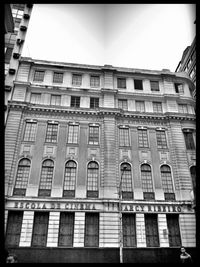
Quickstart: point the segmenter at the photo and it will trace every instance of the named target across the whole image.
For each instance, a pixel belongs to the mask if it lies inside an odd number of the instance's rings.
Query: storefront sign
[[[101,203],[97,203],[75,202],[39,202],[28,201],[30,202],[24,201],[12,201],[6,206],[9,208],[19,209],[26,210],[62,210],[80,210],[82,211],[87,210],[91,211],[114,212],[118,212],[119,210],[119,205],[117,202]],[[122,203],[121,210],[123,212],[147,213],[177,213],[184,212],[187,210],[183,210],[182,206],[178,204],[170,204],[172,205],[164,204],[128,204]]]

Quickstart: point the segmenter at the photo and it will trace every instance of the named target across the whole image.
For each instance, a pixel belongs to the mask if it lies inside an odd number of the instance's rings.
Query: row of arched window
[[[47,159],[43,161],[41,170],[39,186],[38,196],[51,196],[51,191],[54,172],[54,161],[50,159]],[[31,162],[28,158],[24,158],[19,161],[15,184],[13,195],[25,195],[29,177],[30,171]],[[68,160],[65,165],[64,177],[63,192],[63,197],[75,197],[76,182],[77,170],[77,163],[72,160]],[[133,194],[132,173],[131,164],[126,162],[120,165],[121,176],[120,183],[120,187],[122,195],[122,198],[126,199],[133,198]],[[87,166],[87,197],[98,197],[99,171],[99,164],[95,161],[90,161]],[[141,180],[144,199],[154,199],[154,190],[153,183],[151,166],[145,163],[141,165]],[[175,198],[173,182],[172,178],[171,169],[167,164],[160,166],[160,171],[162,186],[165,196],[165,200],[174,200]],[[190,168],[192,179],[194,171],[193,167]]]

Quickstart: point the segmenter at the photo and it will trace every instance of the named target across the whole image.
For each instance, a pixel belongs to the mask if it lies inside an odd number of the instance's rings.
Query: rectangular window
[[[43,82],[44,78],[44,73],[46,72],[42,71],[38,71],[36,70],[34,74],[34,81],[36,81]]]
[[[58,246],[70,247],[73,247],[73,243],[74,229],[74,213],[70,212],[60,212],[60,224],[59,229]]]
[[[158,229],[157,214],[145,214],[145,223],[146,241],[147,247],[159,247],[159,240]]]
[[[68,143],[75,144],[79,143],[78,142],[78,137],[79,125],[74,125],[70,124],[68,128]]]
[[[10,62],[13,50],[13,48],[11,48],[7,47],[5,55],[5,63],[9,64]]]
[[[35,122],[26,122],[24,134],[23,140],[26,141],[35,141],[36,131],[37,123]]]
[[[138,129],[138,139],[139,147],[149,147],[148,142],[147,130],[145,129]]]
[[[135,90],[143,90],[143,85],[142,80],[134,79],[134,86]]]
[[[184,132],[185,143],[186,145],[186,149],[193,150],[195,149],[195,146],[193,137],[193,133],[191,132]]]
[[[32,242],[31,246],[36,247],[44,247],[46,246],[48,229],[49,213],[50,212],[35,212],[34,215],[33,231],[32,236]]]
[[[174,84],[175,88],[175,92],[178,93],[184,93],[183,84],[177,83]]]
[[[167,222],[168,232],[169,242],[169,246],[172,247],[180,247],[181,245],[181,238],[180,234],[179,221],[178,214],[166,214]]]
[[[117,88],[120,88],[125,89],[126,87],[126,78],[117,78]]]
[[[135,101],[136,105],[136,111],[143,112],[145,112],[145,105],[144,101]]]
[[[91,76],[90,79],[90,86],[93,87],[99,87],[100,85],[100,77],[98,76]]]
[[[8,218],[7,223],[6,238],[5,243],[7,247],[17,247],[19,246],[21,230],[22,226],[23,215],[23,211],[8,211]]]
[[[90,108],[98,108],[99,106],[99,98],[97,98],[91,97],[90,100]]]
[[[77,86],[81,86],[82,82],[82,75],[80,74],[73,74],[72,77],[72,85]]]
[[[98,247],[99,245],[99,214],[97,213],[85,213],[85,239],[84,246],[87,247]]]
[[[122,214],[122,219],[123,237],[123,246],[126,247],[136,247],[136,225],[135,214]]]
[[[55,105],[60,106],[61,104],[61,96],[59,95],[51,95],[51,100],[50,105]]]
[[[167,143],[165,131],[156,131],[157,143],[157,147],[162,149],[167,148]]]
[[[157,81],[150,81],[151,89],[151,91],[159,91],[159,82]]]
[[[128,110],[128,104],[126,99],[119,99],[118,102],[118,108],[125,110]]]
[[[89,144],[98,145],[99,143],[99,126],[89,126]]]
[[[182,113],[188,113],[187,104],[179,104],[178,107],[179,112]]]
[[[130,146],[129,135],[129,128],[124,128],[120,127],[119,130],[119,145],[122,146]]]
[[[76,96],[71,96],[71,107],[80,107],[80,97]]]
[[[33,104],[40,104],[41,98],[41,94],[39,93],[31,93],[31,98],[30,102]]]
[[[153,112],[158,113],[162,113],[162,103],[160,102],[153,102]]]
[[[57,142],[58,125],[59,124],[48,123],[47,126],[46,138],[45,142],[53,142],[53,143]]]
[[[53,83],[63,83],[63,73],[54,72],[53,81]]]

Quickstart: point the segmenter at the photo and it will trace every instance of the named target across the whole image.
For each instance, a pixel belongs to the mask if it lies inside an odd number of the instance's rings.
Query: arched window
[[[88,165],[87,172],[87,197],[98,197],[98,188],[99,172],[99,166],[95,161],[91,161]]]
[[[162,165],[160,169],[161,171],[161,178],[163,190],[164,190],[165,200],[175,200],[175,195],[174,193],[172,180],[171,171],[170,167],[167,165]]]
[[[77,164],[73,161],[68,161],[65,166],[64,186],[63,191],[63,197],[75,197],[75,188],[76,176],[76,172]]]
[[[51,192],[52,182],[53,176],[54,164],[52,160],[45,160],[42,165],[41,175],[39,189],[39,196],[50,196]]]
[[[122,163],[120,168],[121,172],[120,182],[120,186],[119,190],[121,190],[122,194],[122,198],[124,199],[128,199],[133,198],[133,193],[132,180],[131,169],[131,165],[127,163]]]
[[[192,182],[194,194],[194,199],[196,202],[196,166],[192,166],[190,169],[190,171]]]
[[[29,159],[23,158],[25,159],[20,160],[19,165],[18,163],[18,168],[17,173],[15,185],[13,193],[13,195],[18,195],[25,196],[26,192],[30,170],[30,167],[31,163]]]
[[[151,200],[151,199],[155,199],[154,193],[153,186],[152,178],[151,169],[150,165],[146,164],[142,164],[141,167],[141,174],[142,186],[144,199]]]

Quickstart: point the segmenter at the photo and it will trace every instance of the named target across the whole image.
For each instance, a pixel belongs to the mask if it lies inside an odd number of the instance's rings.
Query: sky
[[[22,56],[36,59],[70,63],[75,63],[102,66],[106,64],[112,65],[116,67],[123,67],[156,70],[168,69],[174,72],[179,62],[186,47],[190,46],[196,34],[196,26],[194,22],[196,19],[196,4],[34,4],[28,28],[24,46]]]

